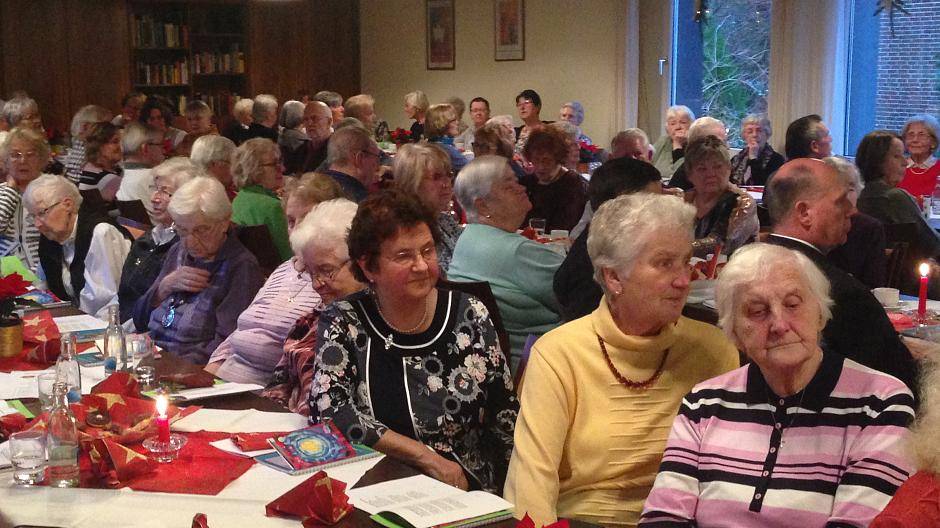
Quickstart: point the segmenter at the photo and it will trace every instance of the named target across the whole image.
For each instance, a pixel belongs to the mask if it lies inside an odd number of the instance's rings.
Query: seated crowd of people
[[[604,526],[920,526],[937,520],[917,501],[938,499],[940,466],[933,436],[940,418],[940,371],[930,343],[900,336],[870,289],[888,285],[891,234],[904,230],[908,262],[925,262],[940,276],[940,238],[921,210],[940,179],[938,119],[926,114],[911,117],[900,134],[879,129],[863,137],[853,161],[832,156],[829,129],[818,114],[798,118],[787,126],[784,155],[770,147],[771,122],[753,114],[740,123],[744,147],[732,155],[724,122],[671,106],[658,141],[636,127],[616,134],[607,149],[597,148],[581,128],[586,109],[577,100],[563,103],[557,121],[542,120],[540,94],[526,88],[515,99],[520,126],[508,115],[492,116],[485,97],[470,100],[470,124],[463,123],[464,102],[455,97],[434,105],[421,90],[404,95],[404,113],[415,122],[392,145],[371,96],[325,92],[282,104],[267,93],[235,103],[230,120],[217,122],[207,104],[193,100],[178,117],[165,99],[130,93],[118,113],[90,104],[74,114],[69,149],[55,157],[43,132],[39,105],[23,93],[0,105],[0,256],[15,256],[38,277],[37,286],[101,319],[116,304],[127,332],[148,333],[157,346],[226,380],[264,385],[263,395],[314,421],[330,420],[353,442],[364,443],[450,485],[502,494],[539,526],[566,517]],[[712,264],[727,256],[716,282],[717,326],[683,316],[696,257]],[[905,293],[917,287],[917,276],[906,273],[894,278]],[[571,240],[566,252],[538,236],[543,234]]]

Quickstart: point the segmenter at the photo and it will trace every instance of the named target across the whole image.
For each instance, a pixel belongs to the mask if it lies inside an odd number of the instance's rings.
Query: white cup
[[[872,290],[872,293],[882,306],[889,307],[894,307],[899,305],[900,301],[900,297],[899,290],[895,288],[886,288],[876,288]]]

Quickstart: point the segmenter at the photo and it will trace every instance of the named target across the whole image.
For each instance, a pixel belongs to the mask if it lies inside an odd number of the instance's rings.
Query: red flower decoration
[[[406,130],[402,128],[398,128],[390,133],[392,140],[398,145],[402,144],[400,143],[410,142],[412,134],[410,130]]]
[[[22,276],[17,273],[13,273],[4,277],[0,278],[0,300],[4,300],[8,298],[15,297],[27,293],[30,282],[24,280]]]
[[[578,143],[581,150],[585,150],[595,155],[600,149],[595,145],[586,142],[582,141]]]

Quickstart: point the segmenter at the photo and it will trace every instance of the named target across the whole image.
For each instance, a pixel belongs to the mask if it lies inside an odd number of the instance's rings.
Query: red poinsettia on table
[[[390,134],[392,140],[397,146],[401,146],[403,144],[412,142],[412,134],[410,130],[406,130],[402,128],[398,128],[393,131]]]
[[[23,279],[23,277],[17,273],[13,273],[1,278],[0,279],[0,322],[8,320],[20,320],[14,315],[14,311],[17,305],[26,305],[30,303],[17,297],[26,293],[31,283]]]

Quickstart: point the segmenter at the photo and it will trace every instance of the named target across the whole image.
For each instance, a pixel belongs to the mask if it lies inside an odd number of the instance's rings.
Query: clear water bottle
[[[940,217],[940,180],[936,185],[931,196],[929,213],[931,217]]]
[[[48,468],[48,481],[51,487],[77,487],[79,483],[79,466],[78,462],[79,446],[78,430],[74,416],[70,410],[67,398],[68,387],[65,382],[57,381],[53,388],[53,407],[49,413],[46,433]]]
[[[77,353],[74,335],[70,333],[66,333],[61,338],[61,352],[56,364],[56,375],[57,381],[64,381],[67,385],[68,389],[67,396],[68,401],[73,403],[78,402],[81,398],[81,372],[79,363],[76,356]]]
[[[111,305],[109,308],[109,324],[105,333],[103,354],[104,358],[105,374],[109,375],[117,371],[124,371],[128,369],[128,361],[125,334],[120,322],[119,305]]]

